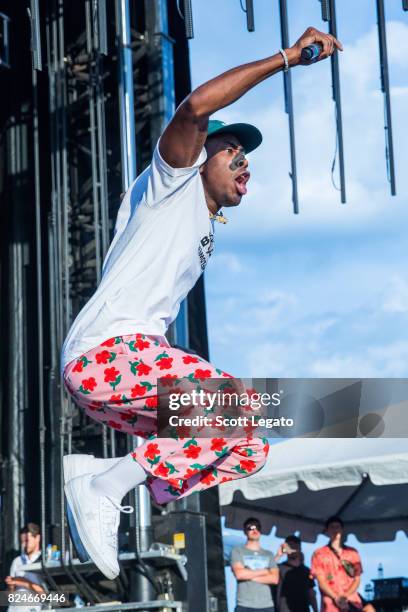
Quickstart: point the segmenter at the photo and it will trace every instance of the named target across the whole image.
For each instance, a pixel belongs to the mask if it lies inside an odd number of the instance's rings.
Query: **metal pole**
[[[155,119],[151,121],[151,141],[156,143],[164,129],[175,113],[175,94],[173,48],[174,41],[169,36],[167,5],[166,0],[149,0],[145,3],[147,16],[147,26],[150,42],[149,57],[152,58],[151,67],[149,71],[149,82],[151,113]],[[176,320],[170,327],[168,335],[171,341],[187,348],[189,344],[188,323],[188,313],[187,298],[181,303],[179,313]]]
[[[38,0],[30,0],[31,35],[32,57],[34,70],[42,70],[41,40],[40,35],[40,21]]]
[[[254,11],[253,0],[246,0],[246,8],[247,24],[247,28],[249,32],[253,32],[255,30],[254,19]]]
[[[294,123],[293,100],[292,94],[291,71],[283,72],[285,103],[285,111],[288,115],[291,165],[291,172],[289,173],[292,183],[292,192],[293,212],[298,215],[299,211],[298,193],[297,182],[297,172],[296,157],[295,138]],[[288,18],[287,7],[286,0],[279,0],[280,16],[281,40],[282,48],[285,49],[289,47]]]
[[[391,195],[396,195],[395,169],[394,164],[394,157],[392,127],[391,106],[388,65],[385,16],[384,0],[377,0],[377,17],[379,44],[381,76],[381,89],[384,95],[384,106],[385,122],[384,126],[386,145],[386,156],[388,180],[389,180],[391,189]]]
[[[338,148],[340,184],[341,203],[346,203],[345,173],[342,120],[341,95],[340,89],[339,66],[339,58],[338,53],[336,50],[331,57],[332,86],[333,98],[335,104],[336,120],[336,128]],[[337,38],[336,10],[335,5],[335,0],[329,0],[330,17],[329,20],[329,33]]]
[[[321,4],[322,20],[326,22],[330,21],[330,9],[329,4],[330,0],[320,0]]]
[[[117,43],[119,54],[119,96],[121,139],[122,184],[125,191],[135,179],[137,174],[135,133],[133,72],[130,27],[130,21],[129,0],[116,0]]]
[[[37,300],[37,317],[38,349],[37,353],[38,367],[37,373],[39,420],[40,487],[41,521],[41,537],[42,559],[45,560],[46,556],[46,536],[48,535],[46,530],[45,483],[45,435],[46,429],[45,425],[44,404],[44,357],[43,310],[42,256],[41,215],[40,170],[39,136],[38,113],[38,96],[37,75],[34,62],[32,73],[33,95],[33,124],[34,156],[35,196],[36,251]]]
[[[0,55],[0,66],[7,68],[11,68],[9,58],[10,60],[9,39],[9,26],[10,18],[6,15],[0,11],[0,25],[2,29],[2,39],[3,52],[1,57]]]
[[[119,87],[119,98],[121,133],[122,181],[124,191],[128,189],[136,177],[136,148],[135,137],[133,69],[130,33],[130,23],[129,0],[116,0],[117,42],[120,60]],[[135,520],[136,550],[146,550],[150,544],[152,527],[151,518],[151,503],[149,494],[146,487],[140,486],[134,491],[135,513]],[[145,592],[148,588],[145,579],[139,589],[139,594],[143,600]],[[133,441],[133,447],[144,444],[144,439],[133,437],[128,439]]]
[[[95,243],[95,260],[96,282],[98,286],[101,278],[101,266],[102,268],[100,241],[100,222],[99,218],[100,216],[99,189],[97,140],[95,109],[95,90],[94,86],[95,76],[95,71],[94,67],[95,59],[93,56],[94,50],[91,26],[91,11],[90,0],[86,0],[85,5],[86,33],[86,46],[88,55],[90,71],[88,89],[88,103],[90,123],[89,130],[90,135],[91,151],[92,185],[94,239]]]
[[[183,0],[183,8],[185,24],[186,39],[193,39],[194,37],[193,21],[191,0]]]
[[[61,305],[61,312],[59,336],[60,346],[68,331],[71,319],[70,287],[69,270],[69,185],[68,157],[67,146],[67,100],[65,66],[64,15],[64,0],[58,0],[57,7],[57,29],[58,55],[57,60],[58,78],[57,82],[58,92],[57,96],[59,112],[60,139],[58,144],[61,152],[61,182],[59,186],[63,192],[60,201],[59,250],[62,282],[60,286],[59,300]],[[58,383],[61,410],[59,435],[60,451],[60,509],[61,531],[61,563],[65,557],[66,545],[66,533],[64,528],[65,512],[64,494],[63,490],[61,457],[64,453],[65,431],[67,415],[67,403],[59,378]]]
[[[8,156],[10,163],[9,173],[11,177],[14,197],[10,230],[12,238],[9,251],[9,294],[10,298],[9,307],[11,315],[9,335],[10,345],[9,361],[10,365],[9,396],[10,411],[9,416],[9,469],[10,477],[8,482],[11,487],[10,495],[13,535],[14,542],[19,546],[19,529],[25,522],[25,492],[26,488],[25,477],[25,392],[26,380],[23,357],[25,353],[26,339],[24,335],[25,329],[24,323],[26,312],[26,299],[24,279],[24,252],[27,247],[21,226],[22,204],[26,195],[23,191],[25,185],[22,179],[27,172],[28,168],[27,150],[25,144],[28,136],[26,127],[22,122],[10,127],[8,138]]]
[[[93,9],[94,13],[97,12],[97,19],[98,17],[97,27],[95,27],[97,34],[97,44],[100,54],[104,55],[108,55],[107,28],[106,5],[106,0],[94,0],[94,7]]]
[[[96,282],[98,286],[101,279],[102,262],[108,249],[108,241],[109,235],[108,222],[106,150],[106,144],[104,116],[104,108],[103,85],[100,72],[100,49],[106,52],[106,7],[104,2],[98,3],[93,0],[86,0],[85,7],[86,35],[86,47],[90,72],[88,86],[88,103],[90,123],[90,128],[92,184],[95,264]],[[103,457],[108,457],[108,443],[107,426],[102,423],[102,443]],[[113,430],[111,430],[111,447],[114,448],[115,444]]]
[[[54,340],[57,338],[58,316],[56,303],[57,287],[56,289],[58,263],[56,259],[56,211],[57,207],[56,200],[57,195],[56,172],[56,146],[55,115],[56,104],[55,95],[55,75],[52,48],[54,39],[53,32],[53,25],[54,19],[48,17],[46,25],[47,59],[49,86],[50,127],[51,171],[51,212],[48,217],[48,273],[50,336],[50,363],[48,375],[48,411],[50,444],[53,462],[55,463],[56,433],[55,423],[57,415],[58,400],[56,390],[56,377],[59,371],[58,364],[57,349],[58,343]],[[51,470],[50,475],[51,494],[50,507],[50,522],[53,526],[58,523],[56,507],[57,485],[55,478],[56,470]]]

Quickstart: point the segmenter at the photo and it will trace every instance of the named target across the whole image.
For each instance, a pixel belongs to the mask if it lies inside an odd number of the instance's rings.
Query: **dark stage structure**
[[[163,609],[226,610],[226,599],[218,491],[214,490],[169,504],[165,509],[153,505],[144,487],[130,500],[136,511],[120,528],[121,575],[115,582],[104,581],[91,564],[79,565],[66,530],[61,466],[63,454],[84,452],[106,457],[125,455],[139,441],[90,421],[75,408],[61,387],[59,353],[72,320],[93,293],[100,279],[103,259],[109,245],[121,194],[148,164],[161,131],[191,87],[187,36],[189,3],[185,3],[186,18],[174,0],[75,0],[33,0],[21,3],[1,2],[1,80],[3,93],[0,103],[0,214],[2,230],[0,281],[1,305],[1,406],[0,415],[1,441],[0,574],[7,576],[11,560],[19,552],[19,530],[28,520],[41,524],[43,556],[34,571],[41,571],[51,590],[67,592],[94,606],[111,601],[110,609]],[[170,332],[170,341],[208,357],[203,280],[191,292]],[[49,543],[58,547],[50,561]]]

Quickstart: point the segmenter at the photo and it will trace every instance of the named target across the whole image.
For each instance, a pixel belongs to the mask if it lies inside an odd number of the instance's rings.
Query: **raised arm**
[[[192,165],[197,159],[203,146],[207,136],[208,119],[213,113],[231,104],[259,83],[282,69],[284,65],[282,54],[278,53],[273,56],[236,67],[218,76],[195,89],[179,106],[160,139],[160,154],[169,165],[175,168],[187,167]],[[285,50],[291,67],[301,63],[301,52],[304,47],[314,43],[321,43],[323,50],[318,60],[324,59],[331,55],[336,48],[342,50],[342,44],[332,36],[321,32],[311,26],[306,31],[291,48]]]

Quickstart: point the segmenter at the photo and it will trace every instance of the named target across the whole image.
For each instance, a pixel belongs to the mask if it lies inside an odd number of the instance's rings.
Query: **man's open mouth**
[[[249,180],[250,176],[250,172],[244,172],[233,179],[235,180],[236,188],[238,192],[240,195],[244,195],[247,193],[247,189],[246,185]]]

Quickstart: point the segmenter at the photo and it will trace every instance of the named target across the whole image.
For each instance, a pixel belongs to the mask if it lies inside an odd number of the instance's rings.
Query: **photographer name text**
[[[173,415],[169,417],[169,425],[173,427],[185,426],[194,427],[264,427],[268,429],[294,426],[294,419],[284,417],[274,418],[269,418],[259,417],[258,415],[231,417],[226,417],[219,415],[213,417],[208,415],[206,416],[198,415],[190,418],[177,415]]]

